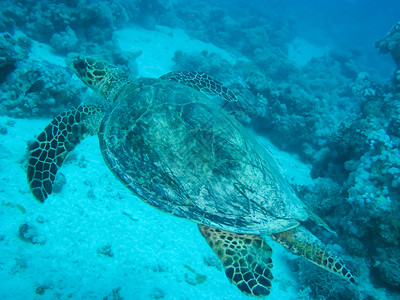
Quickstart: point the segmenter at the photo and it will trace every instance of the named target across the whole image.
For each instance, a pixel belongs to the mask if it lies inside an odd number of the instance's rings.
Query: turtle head
[[[122,88],[131,81],[128,75],[116,66],[109,64],[101,60],[90,57],[77,56],[72,62],[72,67],[75,73],[86,85],[102,95],[107,99],[113,102],[117,97]]]

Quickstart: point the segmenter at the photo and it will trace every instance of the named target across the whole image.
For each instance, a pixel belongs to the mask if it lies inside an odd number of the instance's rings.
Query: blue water
[[[94,56],[116,66],[132,78],[157,77],[172,71],[196,71],[206,73],[228,87],[238,98],[237,102],[228,103],[215,99],[276,157],[284,175],[299,198],[334,231],[336,235],[310,221],[301,222],[333,252],[344,261],[357,280],[356,286],[292,253],[266,237],[273,250],[272,287],[269,299],[398,299],[400,295],[400,219],[400,29],[394,27],[400,20],[400,2],[395,0],[283,1],[192,1],[174,0],[128,1],[57,1],[3,0],[0,5],[0,206],[0,299],[250,299],[227,280],[222,264],[192,222],[171,216],[151,207],[132,194],[110,171],[104,162],[96,136],[87,137],[69,153],[53,184],[53,192],[43,204],[33,197],[26,180],[28,158],[27,149],[42,130],[57,114],[82,104],[105,105],[110,104],[82,83],[71,68],[72,59],[78,55]],[[253,188],[254,195],[262,194]]]

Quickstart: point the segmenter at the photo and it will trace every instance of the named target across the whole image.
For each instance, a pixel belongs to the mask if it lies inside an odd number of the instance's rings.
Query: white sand
[[[172,60],[176,51],[180,50],[184,52],[193,53],[197,53],[205,50],[210,53],[214,52],[231,63],[235,63],[238,58],[226,51],[212,44],[203,42],[192,38],[181,29],[162,26],[156,26],[156,30],[149,30],[135,26],[119,30],[114,33],[119,43],[121,49],[125,51],[135,52],[142,51],[142,53],[137,59],[140,76],[158,77],[172,70],[174,62]],[[246,60],[242,56],[241,60]]]
[[[1,199],[0,222],[0,274],[0,299],[67,299],[101,299],[110,294],[112,290],[121,287],[120,294],[125,299],[151,299],[151,295],[158,289],[164,293],[165,299],[249,299],[227,280],[223,271],[205,264],[204,257],[215,256],[198,231],[194,223],[169,216],[147,205],[131,194],[111,173],[104,164],[98,145],[97,136],[86,139],[71,153],[78,158],[66,162],[61,171],[66,177],[67,181],[61,193],[51,195],[44,204],[40,204],[32,197],[27,186],[25,170],[21,164],[25,154],[26,142],[40,132],[50,120],[26,120],[16,119],[14,127],[9,127],[8,135],[0,135],[0,195]],[[210,45],[191,39],[181,31],[165,28],[153,32],[134,27],[118,31],[117,35],[124,50],[144,51],[138,60],[141,75],[158,76],[170,70],[172,62],[171,58],[176,50],[199,50],[203,46],[205,50],[218,52],[226,58],[235,59],[222,50]],[[272,293],[268,299],[297,299],[295,277],[287,267],[286,260],[294,257],[285,253],[280,245],[271,242],[274,252],[274,279]],[[43,245],[23,242],[18,236],[19,225],[28,222],[37,226],[40,236],[47,242]],[[288,155],[281,155],[284,169],[290,173],[292,168],[296,168],[296,172],[307,167]],[[191,285],[186,281],[185,276],[195,276],[185,265],[208,278],[203,284]],[[111,244],[114,257],[97,255],[97,248]],[[47,288],[43,296],[35,295],[35,290],[39,285]],[[52,60],[52,56],[45,55],[42,59],[50,59],[53,63],[62,64],[58,59]],[[43,51],[48,48],[38,45],[34,49]],[[0,123],[4,123],[11,118],[0,117]]]
[[[312,58],[316,58],[321,57],[329,53],[331,47],[327,45],[323,46],[312,43],[304,39],[298,37],[293,40],[288,46],[288,57],[293,63],[299,67],[305,66]]]
[[[279,150],[267,137],[263,136],[258,136],[253,132],[251,134],[255,135],[260,144],[267,148],[275,157],[281,167],[282,171],[285,175],[289,182],[293,184],[304,185],[308,185],[312,183],[312,179],[310,175],[310,171],[312,166],[301,161],[299,157],[295,154],[293,154]]]

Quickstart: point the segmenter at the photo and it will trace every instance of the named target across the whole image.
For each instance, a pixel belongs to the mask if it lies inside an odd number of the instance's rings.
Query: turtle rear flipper
[[[295,228],[284,232],[272,234],[270,237],[290,250],[294,253],[304,257],[319,266],[341,277],[354,284],[356,283],[355,279],[350,270],[346,266],[343,261],[330,251],[326,249],[326,246],[322,242],[303,226],[300,225]]]
[[[271,270],[273,265],[271,257],[272,255],[272,250],[260,236],[242,234],[238,234],[202,225],[198,225],[200,232],[217,255],[221,261],[225,269],[225,273],[231,283],[235,284],[242,292],[248,295],[258,297],[264,297],[270,295],[271,283],[273,276]]]
[[[36,140],[29,147],[29,154],[27,175],[28,183],[35,198],[42,202],[52,193],[52,187],[57,172],[69,152],[86,137],[92,135],[97,134],[103,116],[103,112],[101,108],[96,106],[83,105],[65,112],[57,116],[38,136]]]
[[[207,74],[195,72],[191,72],[173,71],[162,76],[160,79],[173,81],[181,83],[185,85],[193,88],[206,94],[217,95],[229,102],[232,101],[237,101],[236,95],[226,86],[207,75]]]

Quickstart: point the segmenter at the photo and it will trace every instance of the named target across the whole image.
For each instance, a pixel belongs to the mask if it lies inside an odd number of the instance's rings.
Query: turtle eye
[[[88,66],[87,62],[83,59],[79,57],[77,57],[73,63],[73,65],[74,69],[80,73],[86,71],[86,70],[88,67]]]
[[[80,60],[77,65],[77,68],[82,70],[87,68],[88,66],[86,62],[82,60]]]

